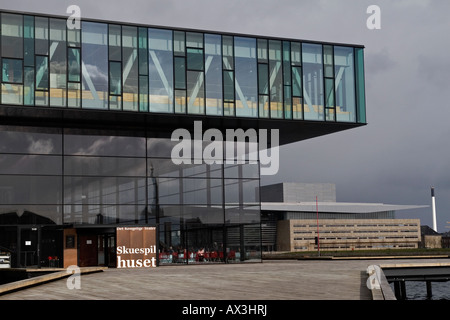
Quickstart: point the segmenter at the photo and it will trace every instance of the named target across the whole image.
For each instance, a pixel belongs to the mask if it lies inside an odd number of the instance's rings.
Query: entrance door
[[[20,227],[19,230],[20,234],[19,247],[19,257],[18,255],[19,262],[19,266],[25,267],[30,266],[38,266],[39,260],[39,232],[38,227]]]
[[[78,236],[79,242],[79,267],[95,266],[99,265],[98,264],[98,235],[86,235],[82,234]]]
[[[116,263],[115,240],[115,234],[103,234],[98,236],[98,264],[104,266],[111,267],[115,267]]]

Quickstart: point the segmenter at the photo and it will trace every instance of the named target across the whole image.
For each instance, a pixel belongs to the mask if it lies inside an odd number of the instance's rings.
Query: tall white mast
[[[433,230],[437,232],[437,226],[436,215],[435,200],[434,187],[431,187],[432,205],[432,210],[433,226]]]

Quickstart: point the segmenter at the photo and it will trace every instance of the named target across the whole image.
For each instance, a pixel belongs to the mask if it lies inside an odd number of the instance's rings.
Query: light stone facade
[[[291,220],[282,220],[278,221],[277,230],[277,251],[317,251],[319,244],[320,250],[356,250],[389,249],[417,248],[421,240],[420,223],[420,219],[321,219],[317,220],[309,219],[295,219]],[[316,239],[318,233],[318,246]]]

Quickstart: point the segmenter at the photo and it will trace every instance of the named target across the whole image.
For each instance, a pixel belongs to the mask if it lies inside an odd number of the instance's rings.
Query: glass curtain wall
[[[260,259],[260,243],[259,162],[247,159],[238,163],[236,158],[229,163],[174,164],[171,152],[176,143],[168,139],[146,138],[143,132],[128,133],[102,129],[74,129],[1,126],[0,137],[3,142],[0,148],[0,231],[4,231],[31,223],[57,228],[65,225],[100,227],[112,227],[120,225],[142,225],[157,226],[160,264],[173,263],[235,262]],[[9,249],[17,238],[4,240]]]
[[[1,103],[11,105],[44,106],[161,113],[190,114],[214,116],[263,118],[365,123],[364,65],[363,48],[357,47],[245,36],[208,33],[87,21],[82,21],[80,29],[67,29],[66,19],[9,13],[1,13],[1,77]]]

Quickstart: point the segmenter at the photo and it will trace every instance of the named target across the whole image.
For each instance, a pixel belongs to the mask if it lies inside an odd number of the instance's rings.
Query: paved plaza
[[[366,285],[367,278],[366,269],[371,264],[385,264],[427,262],[441,262],[448,259],[387,259],[385,260],[313,260],[267,261],[260,263],[168,266],[148,269],[107,269],[100,272],[80,276],[81,289],[68,289],[66,278],[5,294],[0,296],[0,300],[371,300],[372,296]]]

